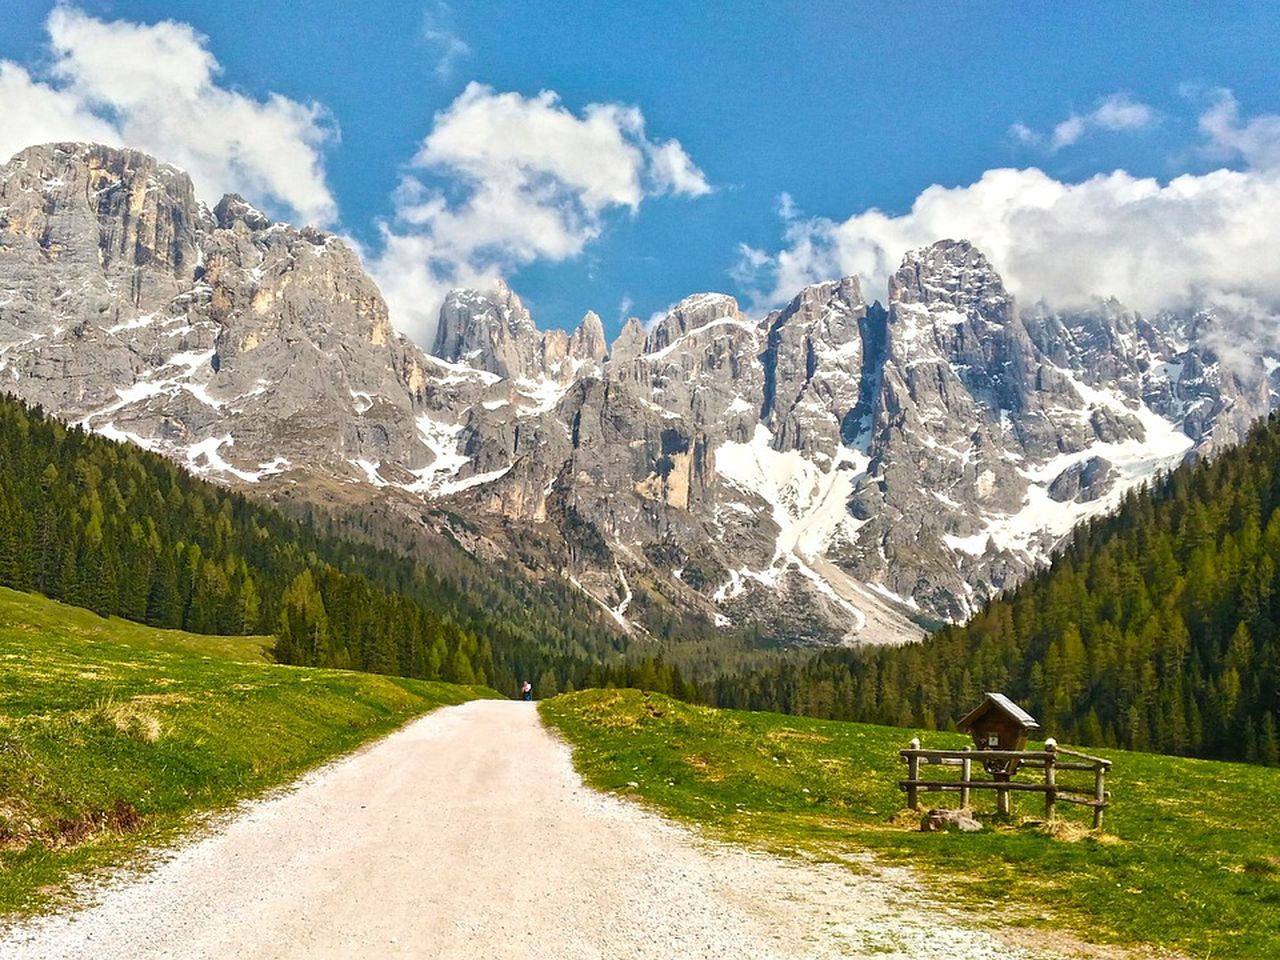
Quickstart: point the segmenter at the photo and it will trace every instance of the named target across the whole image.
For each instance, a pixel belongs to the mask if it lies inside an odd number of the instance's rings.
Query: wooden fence
[[[907,794],[908,806],[914,810],[919,809],[919,792],[954,791],[959,793],[961,807],[968,808],[972,790],[996,790],[997,812],[1007,816],[1010,811],[1010,793],[1015,792],[1043,793],[1045,797],[1045,820],[1054,820],[1057,802],[1087,806],[1093,809],[1093,828],[1100,828],[1110,795],[1105,788],[1105,778],[1112,761],[1060,747],[1050,738],[1042,751],[977,749],[966,747],[961,750],[921,750],[919,739],[913,739],[909,748],[899,752],[908,765],[908,778],[899,782]],[[1057,774],[1062,771],[1085,771],[1094,773],[1093,789],[1077,788],[1058,783]],[[960,779],[922,779],[920,773],[922,761],[925,765],[960,766]],[[1022,769],[1043,770],[1043,782],[1015,782],[1011,778]],[[975,762],[992,775],[992,780],[973,779]]]

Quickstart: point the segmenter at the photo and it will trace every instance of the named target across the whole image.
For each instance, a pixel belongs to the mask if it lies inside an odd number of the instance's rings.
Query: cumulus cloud
[[[10,61],[0,61],[0,114],[4,118],[0,126],[0,163],[23,148],[34,144],[78,139],[113,142],[118,140],[118,134],[112,124],[94,115],[82,101],[52,88],[32,78],[26,69]]]
[[[1101,129],[1113,131],[1140,129],[1150,126],[1156,121],[1156,113],[1149,105],[1131,100],[1127,94],[1115,93],[1104,98],[1092,113],[1088,115],[1088,121]]]
[[[1280,261],[1263,254],[1280,241],[1280,180],[1258,172],[1218,170],[1202,176],[1184,175],[1164,184],[1118,171],[1073,184],[1059,182],[1036,168],[989,170],[974,184],[953,188],[932,186],[919,195],[908,212],[895,217],[874,209],[838,222],[819,217],[794,221],[786,227],[784,248],[773,255],[747,247],[739,261],[740,275],[756,279],[756,299],[763,303],[779,302],[809,282],[852,273],[862,275],[873,295],[883,296],[888,277],[906,251],[949,237],[970,239],[987,254],[1019,296],[1064,307],[1081,305],[1096,296],[1114,295],[1130,306],[1147,310],[1184,305],[1216,292],[1229,291],[1280,304]]]
[[[1259,169],[1280,169],[1280,116],[1273,114],[1260,115],[1243,122],[1241,118],[1239,103],[1230,90],[1219,89],[1214,92],[1213,103],[1199,117],[1199,128],[1208,140],[1209,152],[1223,159],[1240,159],[1250,166]]]
[[[1179,308],[1209,301],[1270,313],[1280,306],[1280,259],[1272,254],[1280,243],[1280,171],[1275,166],[1273,117],[1242,121],[1233,101],[1218,100],[1200,124],[1212,142],[1252,161],[1257,166],[1176,177],[1166,183],[1117,171],[1074,183],[1061,182],[1038,169],[994,169],[971,184],[955,187],[932,186],[921,192],[907,212],[895,216],[873,208],[843,220],[796,216],[784,222],[783,248],[772,253],[744,246],[734,271],[761,308],[784,301],[807,283],[848,274],[861,275],[871,296],[884,297],[889,277],[906,251],[946,238],[966,238],[983,250],[1023,302],[1043,301],[1060,309],[1081,306],[1100,296],[1114,296],[1127,305],[1144,311]]]
[[[47,19],[50,57],[46,66],[35,76],[15,63],[0,60],[0,153],[5,159],[28,145],[55,140],[85,140],[140,148],[189,171],[201,196],[215,199],[224,192],[241,192],[266,206],[308,222],[330,225],[336,218],[337,208],[325,180],[322,147],[336,132],[325,111],[314,103],[303,104],[274,93],[260,100],[218,85],[221,69],[205,38],[187,24],[167,20],[151,25],[98,20],[73,7],[59,5]]]
[[[692,196],[700,196],[711,192],[711,187],[701,170],[696,166],[678,141],[671,140],[658,144],[644,143],[653,183],[658,192],[667,192]]]
[[[1116,92],[1101,98],[1090,112],[1083,114],[1073,113],[1055,125],[1047,136],[1019,122],[1011,126],[1009,132],[1013,140],[1020,144],[1046,148],[1052,153],[1077,143],[1090,133],[1097,130],[1113,132],[1146,129],[1158,121],[1157,112],[1147,104],[1134,100],[1125,92]]]
[[[384,248],[373,268],[400,328],[429,344],[445,292],[454,286],[482,285],[509,271],[538,260],[561,261],[578,256],[601,232],[611,211],[636,212],[645,198],[665,194],[699,196],[712,187],[678,142],[649,140],[639,108],[613,103],[590,104],[578,115],[566,108],[551,90],[528,97],[471,82],[450,106],[438,113],[395,196],[395,219],[382,225]]]

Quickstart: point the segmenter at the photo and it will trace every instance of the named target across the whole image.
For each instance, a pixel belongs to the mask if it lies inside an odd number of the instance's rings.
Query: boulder
[[[967,833],[982,831],[983,825],[972,816],[972,812],[967,809],[933,809],[922,819],[920,828],[921,832],[942,832],[955,831]]]

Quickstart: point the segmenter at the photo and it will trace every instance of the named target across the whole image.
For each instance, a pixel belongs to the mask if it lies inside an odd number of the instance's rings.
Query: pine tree
[[[330,654],[329,643],[328,615],[311,571],[307,569],[297,575],[286,590],[282,598],[277,634],[276,657],[287,662],[311,666],[326,665]]]

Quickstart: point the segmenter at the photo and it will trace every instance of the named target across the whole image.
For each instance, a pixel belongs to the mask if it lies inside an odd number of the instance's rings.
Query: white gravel
[[[653,958],[659,960],[859,957],[964,960],[1029,957],[1027,953],[969,925],[960,914],[928,905],[905,871],[859,872],[832,865],[813,865],[712,843],[623,801],[586,789],[571,767],[568,749],[543,729],[529,703],[481,701],[437,711],[369,748],[306,776],[295,789],[253,804],[219,829],[182,847],[142,877],[123,878],[101,891],[96,903],[78,912],[45,918],[4,932],[2,958],[185,958],[565,958]]]

